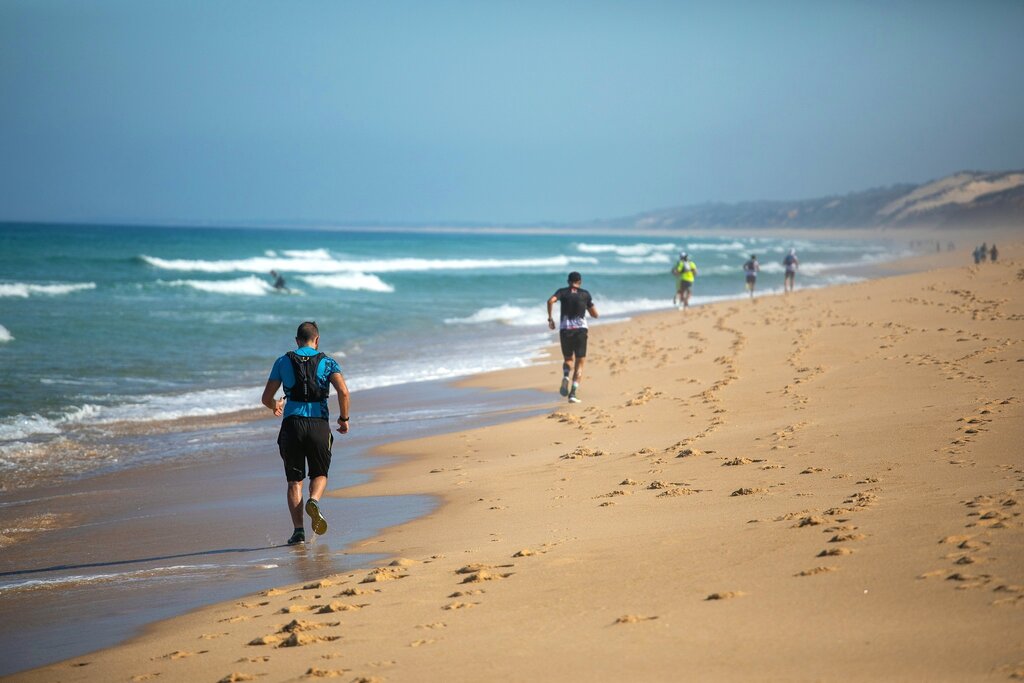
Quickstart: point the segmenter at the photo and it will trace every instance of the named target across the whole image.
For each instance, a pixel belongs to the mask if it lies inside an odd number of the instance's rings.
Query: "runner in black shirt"
[[[558,290],[547,300],[548,322],[550,329],[556,329],[552,314],[553,305],[556,301],[560,303],[560,341],[564,359],[563,368],[563,377],[560,389],[560,395],[568,397],[568,402],[579,403],[578,386],[582,376],[582,372],[587,351],[587,339],[588,331],[586,319],[587,314],[595,318],[599,317],[589,292],[581,288],[582,279],[580,273],[574,271],[568,274],[568,286]],[[570,390],[570,371],[572,376]]]

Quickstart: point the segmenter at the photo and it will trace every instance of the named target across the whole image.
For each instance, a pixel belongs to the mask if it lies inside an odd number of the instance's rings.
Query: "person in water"
[[[275,290],[282,291],[287,290],[285,279],[275,270],[271,270],[270,275],[273,280],[273,286]]]
[[[333,438],[330,427],[328,401],[331,385],[337,391],[339,412],[338,433],[347,434],[349,430],[349,392],[340,367],[334,359],[318,351],[319,331],[316,322],[308,321],[299,325],[295,339],[297,349],[279,357],[274,363],[262,397],[262,403],[277,416],[284,415],[277,440],[287,479],[287,503],[293,524],[293,532],[287,543],[291,545],[305,542],[305,535],[302,511],[303,483],[308,467],[309,481],[309,495],[304,508],[312,520],[312,530],[319,536],[327,531],[327,522],[320,509],[319,501],[326,488]],[[276,399],[275,394],[283,385],[285,398]]]

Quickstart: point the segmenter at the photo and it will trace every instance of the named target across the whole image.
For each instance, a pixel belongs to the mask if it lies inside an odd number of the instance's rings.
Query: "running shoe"
[[[578,385],[574,384],[571,391],[568,395],[568,403],[577,403],[581,402],[581,401],[577,394],[578,390]]]
[[[562,397],[568,396],[569,392],[569,379],[566,375],[562,380],[559,392]]]
[[[327,531],[328,525],[326,520],[320,510],[317,500],[313,499],[309,499],[306,503],[305,508],[306,512],[311,518],[312,522],[311,526],[314,533],[318,535],[322,535]]]
[[[289,545],[294,545],[306,542],[305,541],[305,537],[304,530],[300,529],[296,529],[286,543]]]

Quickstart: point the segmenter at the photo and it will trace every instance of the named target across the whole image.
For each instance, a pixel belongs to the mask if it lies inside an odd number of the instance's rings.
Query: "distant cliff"
[[[1024,170],[998,173],[962,172],[921,185],[901,184],[838,196],[792,201],[759,201],[730,204],[711,203],[657,210],[626,217],[597,222],[599,226],[643,229],[730,228],[841,228],[927,226],[931,227],[1024,226]]]

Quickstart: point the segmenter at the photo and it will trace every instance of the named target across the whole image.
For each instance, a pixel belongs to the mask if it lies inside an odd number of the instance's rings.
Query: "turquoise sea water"
[[[18,225],[0,225],[0,477],[13,468],[62,468],[68,459],[55,457],[119,426],[221,414],[259,406],[259,396],[273,359],[292,347],[296,324],[309,318],[320,323],[323,350],[337,357],[354,391],[531,364],[556,336],[547,330],[544,302],[572,270],[581,271],[605,323],[639,312],[670,308],[674,285],[669,270],[680,250],[687,250],[700,268],[693,303],[743,296],[742,262],[756,252],[762,264],[759,292],[779,291],[782,279],[781,258],[793,246],[801,259],[800,286],[819,286],[848,281],[858,267],[901,256],[886,244],[820,240],[562,235]],[[290,291],[282,294],[271,287],[270,269],[283,273]],[[130,448],[117,461],[130,466]]]

